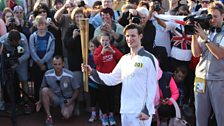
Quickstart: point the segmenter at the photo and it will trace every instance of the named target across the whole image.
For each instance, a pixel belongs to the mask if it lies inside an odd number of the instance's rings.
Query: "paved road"
[[[87,119],[88,121],[89,116],[88,112],[82,112],[80,116],[74,116],[70,119],[66,120],[64,120],[61,118],[60,111],[54,109],[53,116],[54,114],[53,119],[55,126],[101,126],[101,122],[99,121],[97,121],[93,123],[88,123]],[[17,126],[44,126],[44,122],[46,118],[46,116],[44,112],[42,111],[40,112],[36,112],[29,115],[25,115],[20,113],[17,115]],[[2,117],[2,115],[9,115],[5,112],[0,112],[0,126],[12,126],[12,124],[10,118],[6,117]],[[118,116],[117,114],[116,119],[118,123],[120,122],[119,115]],[[120,124],[119,124],[116,126],[120,126]]]

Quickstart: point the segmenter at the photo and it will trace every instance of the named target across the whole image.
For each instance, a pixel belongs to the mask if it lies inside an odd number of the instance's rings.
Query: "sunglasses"
[[[207,1],[202,1],[203,4],[209,4],[211,2]]]
[[[17,14],[22,14],[24,12],[14,12]]]
[[[46,12],[44,9],[43,11],[39,11],[39,14],[43,13],[47,13]]]

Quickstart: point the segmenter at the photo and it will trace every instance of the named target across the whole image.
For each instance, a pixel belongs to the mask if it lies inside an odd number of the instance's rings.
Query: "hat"
[[[17,5],[13,8],[13,12],[16,12],[20,10],[23,11],[23,7],[19,5]]]

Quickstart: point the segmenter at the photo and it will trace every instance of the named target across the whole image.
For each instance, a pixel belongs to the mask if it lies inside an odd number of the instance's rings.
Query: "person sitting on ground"
[[[74,80],[74,73],[65,68],[63,68],[64,64],[63,58],[60,56],[54,56],[52,61],[53,69],[48,70],[44,75],[40,90],[40,98],[38,102],[36,104],[36,111],[40,111],[41,105],[43,105],[46,113],[47,114],[47,118],[46,123],[45,121],[46,126],[52,126],[53,122],[52,117],[50,111],[50,105],[60,106],[61,108],[61,113],[64,118],[67,119],[72,115],[74,107],[75,100],[78,96],[79,92],[78,87],[79,89],[79,84],[76,83],[76,80]]]

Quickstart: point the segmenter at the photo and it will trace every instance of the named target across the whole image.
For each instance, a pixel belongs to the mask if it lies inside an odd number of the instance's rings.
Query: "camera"
[[[80,29],[74,29],[75,31],[80,32]]]
[[[187,20],[191,22],[189,24],[184,26],[185,30],[185,33],[189,35],[191,35],[195,34],[195,27],[194,29],[195,25],[195,22],[199,23],[202,28],[202,29],[207,30],[209,30],[211,26],[209,21],[210,21],[211,18],[212,20],[212,15],[210,14],[206,15],[201,15],[197,16],[195,15],[191,15],[187,17],[184,18],[184,21],[188,21]]]
[[[52,20],[51,18],[47,18],[47,24],[50,24]]]
[[[65,104],[69,102],[68,101],[67,99],[64,99],[64,102]]]
[[[14,17],[10,17],[9,20],[9,22],[13,23],[17,21],[16,20]]]
[[[24,48],[23,47],[19,45],[15,47],[13,47],[8,44],[4,44],[3,54],[4,58],[4,66],[7,70],[9,69],[13,69],[19,64],[18,59],[19,57],[23,55],[24,51]]]
[[[106,41],[104,45],[105,48],[109,47],[110,43],[109,41]]]
[[[129,13],[128,19],[129,19],[131,23],[141,24],[140,23],[140,16],[136,15],[134,15],[131,13]]]
[[[154,1],[153,9],[154,7],[154,11],[160,11],[161,9],[160,4],[158,0],[154,0],[153,3]]]

